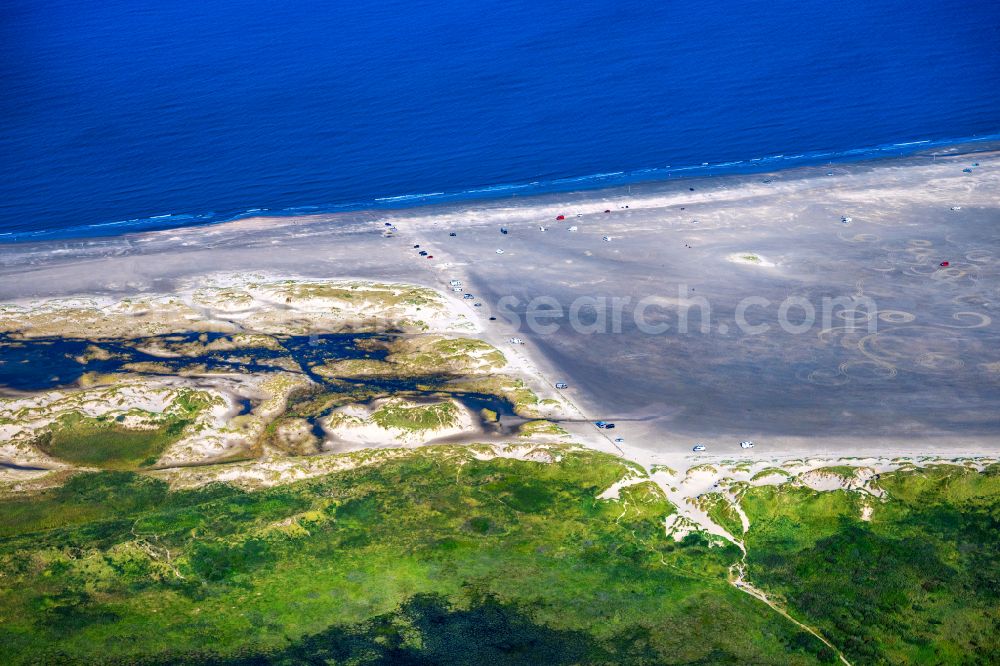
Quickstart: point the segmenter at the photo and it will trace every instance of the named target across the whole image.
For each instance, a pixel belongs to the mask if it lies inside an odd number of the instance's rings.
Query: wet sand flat
[[[690,450],[692,441],[727,442],[750,437],[771,450],[809,446],[809,442],[870,443],[872,447],[992,447],[1000,441],[1000,160],[996,152],[861,165],[811,168],[775,174],[694,179],[575,194],[342,216],[259,219],[95,241],[71,241],[0,248],[1,300],[83,293],[127,293],[168,287],[173,280],[218,270],[408,281],[449,291],[449,279],[461,280],[492,343],[517,335],[526,345],[509,351],[531,357],[547,381],[566,380],[569,396],[591,417],[615,421],[630,445],[656,451]],[[550,312],[531,327],[524,318],[529,310]],[[420,257],[417,243],[434,258]]]

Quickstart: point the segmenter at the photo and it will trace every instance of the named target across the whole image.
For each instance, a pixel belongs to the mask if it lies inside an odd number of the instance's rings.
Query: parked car
[[[560,389],[564,389],[568,388],[568,384],[564,382],[556,382],[555,384],[555,388]]]
[[[706,446],[702,444],[697,444],[691,449],[695,452],[702,452],[706,450]]]
[[[754,447],[754,443],[751,441],[742,441],[741,440],[740,445],[742,449],[750,449]]]

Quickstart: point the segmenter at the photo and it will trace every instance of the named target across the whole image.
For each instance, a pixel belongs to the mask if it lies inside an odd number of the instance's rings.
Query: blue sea
[[[285,213],[387,206],[570,189],[724,169],[779,168],[784,165],[901,153],[957,140],[995,136],[1000,130],[1000,2],[944,0],[773,0],[769,2],[697,2],[396,0],[339,2],[251,0],[144,2],[137,0],[8,0],[0,6],[0,242],[95,235],[218,221],[261,211]]]

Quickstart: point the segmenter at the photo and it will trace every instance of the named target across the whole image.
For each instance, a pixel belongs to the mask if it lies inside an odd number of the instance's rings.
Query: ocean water
[[[228,219],[250,211],[288,212],[403,205],[456,197],[504,196],[690,173],[689,168],[738,169],[887,154],[1000,132],[1000,3],[945,0],[774,0],[763,4],[718,1],[640,3],[598,2],[410,0],[282,3],[262,0],[158,3],[116,0],[9,0],[0,7],[0,243],[49,237],[99,235]]]

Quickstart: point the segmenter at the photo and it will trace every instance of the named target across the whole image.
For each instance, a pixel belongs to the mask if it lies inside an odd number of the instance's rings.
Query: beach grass
[[[695,533],[678,544],[664,536],[663,517],[674,510],[653,483],[623,489],[620,500],[598,500],[599,494],[631,469],[605,454],[565,451],[557,464],[504,459],[481,460],[454,448],[434,448],[318,479],[252,492],[214,484],[198,490],[170,491],[164,483],[133,473],[109,472],[77,475],[66,485],[31,498],[0,501],[4,515],[17,515],[0,544],[0,568],[7,583],[0,592],[0,660],[7,664],[98,659],[111,662],[204,660],[211,656],[220,663],[296,662],[336,655],[340,663],[386,663],[407,658],[426,663],[517,663],[562,654],[573,663],[816,663],[823,655],[823,645],[727,582],[727,568],[739,554],[734,547],[715,547]]]
[[[855,663],[996,663],[1000,657],[1000,641],[996,623],[1000,606],[1000,466],[994,465],[981,472],[950,465],[882,475],[879,483],[890,499],[883,501],[858,493],[843,491],[817,493],[805,488],[760,487],[748,489],[741,502],[753,525],[746,537],[750,578],[781,595],[799,618],[809,618]],[[864,506],[872,508],[868,521],[862,517]]]
[[[172,416],[153,428],[134,429],[121,426],[112,419],[92,418],[73,413],[60,417],[47,432],[39,438],[38,447],[47,454],[65,461],[86,466],[95,466],[110,469],[130,469],[154,464],[161,453],[180,436],[191,420]]]
[[[665,534],[664,519],[677,511],[651,480],[620,488],[618,499],[597,499],[605,489],[636,472],[627,462],[606,454],[557,446],[555,463],[491,457],[462,448],[442,445],[381,457],[347,454],[363,465],[303,481],[252,491],[216,483],[192,490],[174,490],[149,475],[114,471],[76,474],[60,487],[0,500],[5,520],[0,530],[0,661],[13,664],[61,661],[263,663],[494,663],[761,664],[833,663],[837,655],[814,637],[730,583],[731,567],[743,557],[737,546],[695,530],[677,542]],[[709,515],[746,542],[749,579],[795,618],[820,631],[855,664],[993,662],[1000,652],[995,623],[1000,602],[999,467],[940,466],[882,474],[883,498],[842,490],[819,492],[792,484],[743,488],[739,499],[751,525],[744,535],[738,514],[720,493],[704,497]]]

